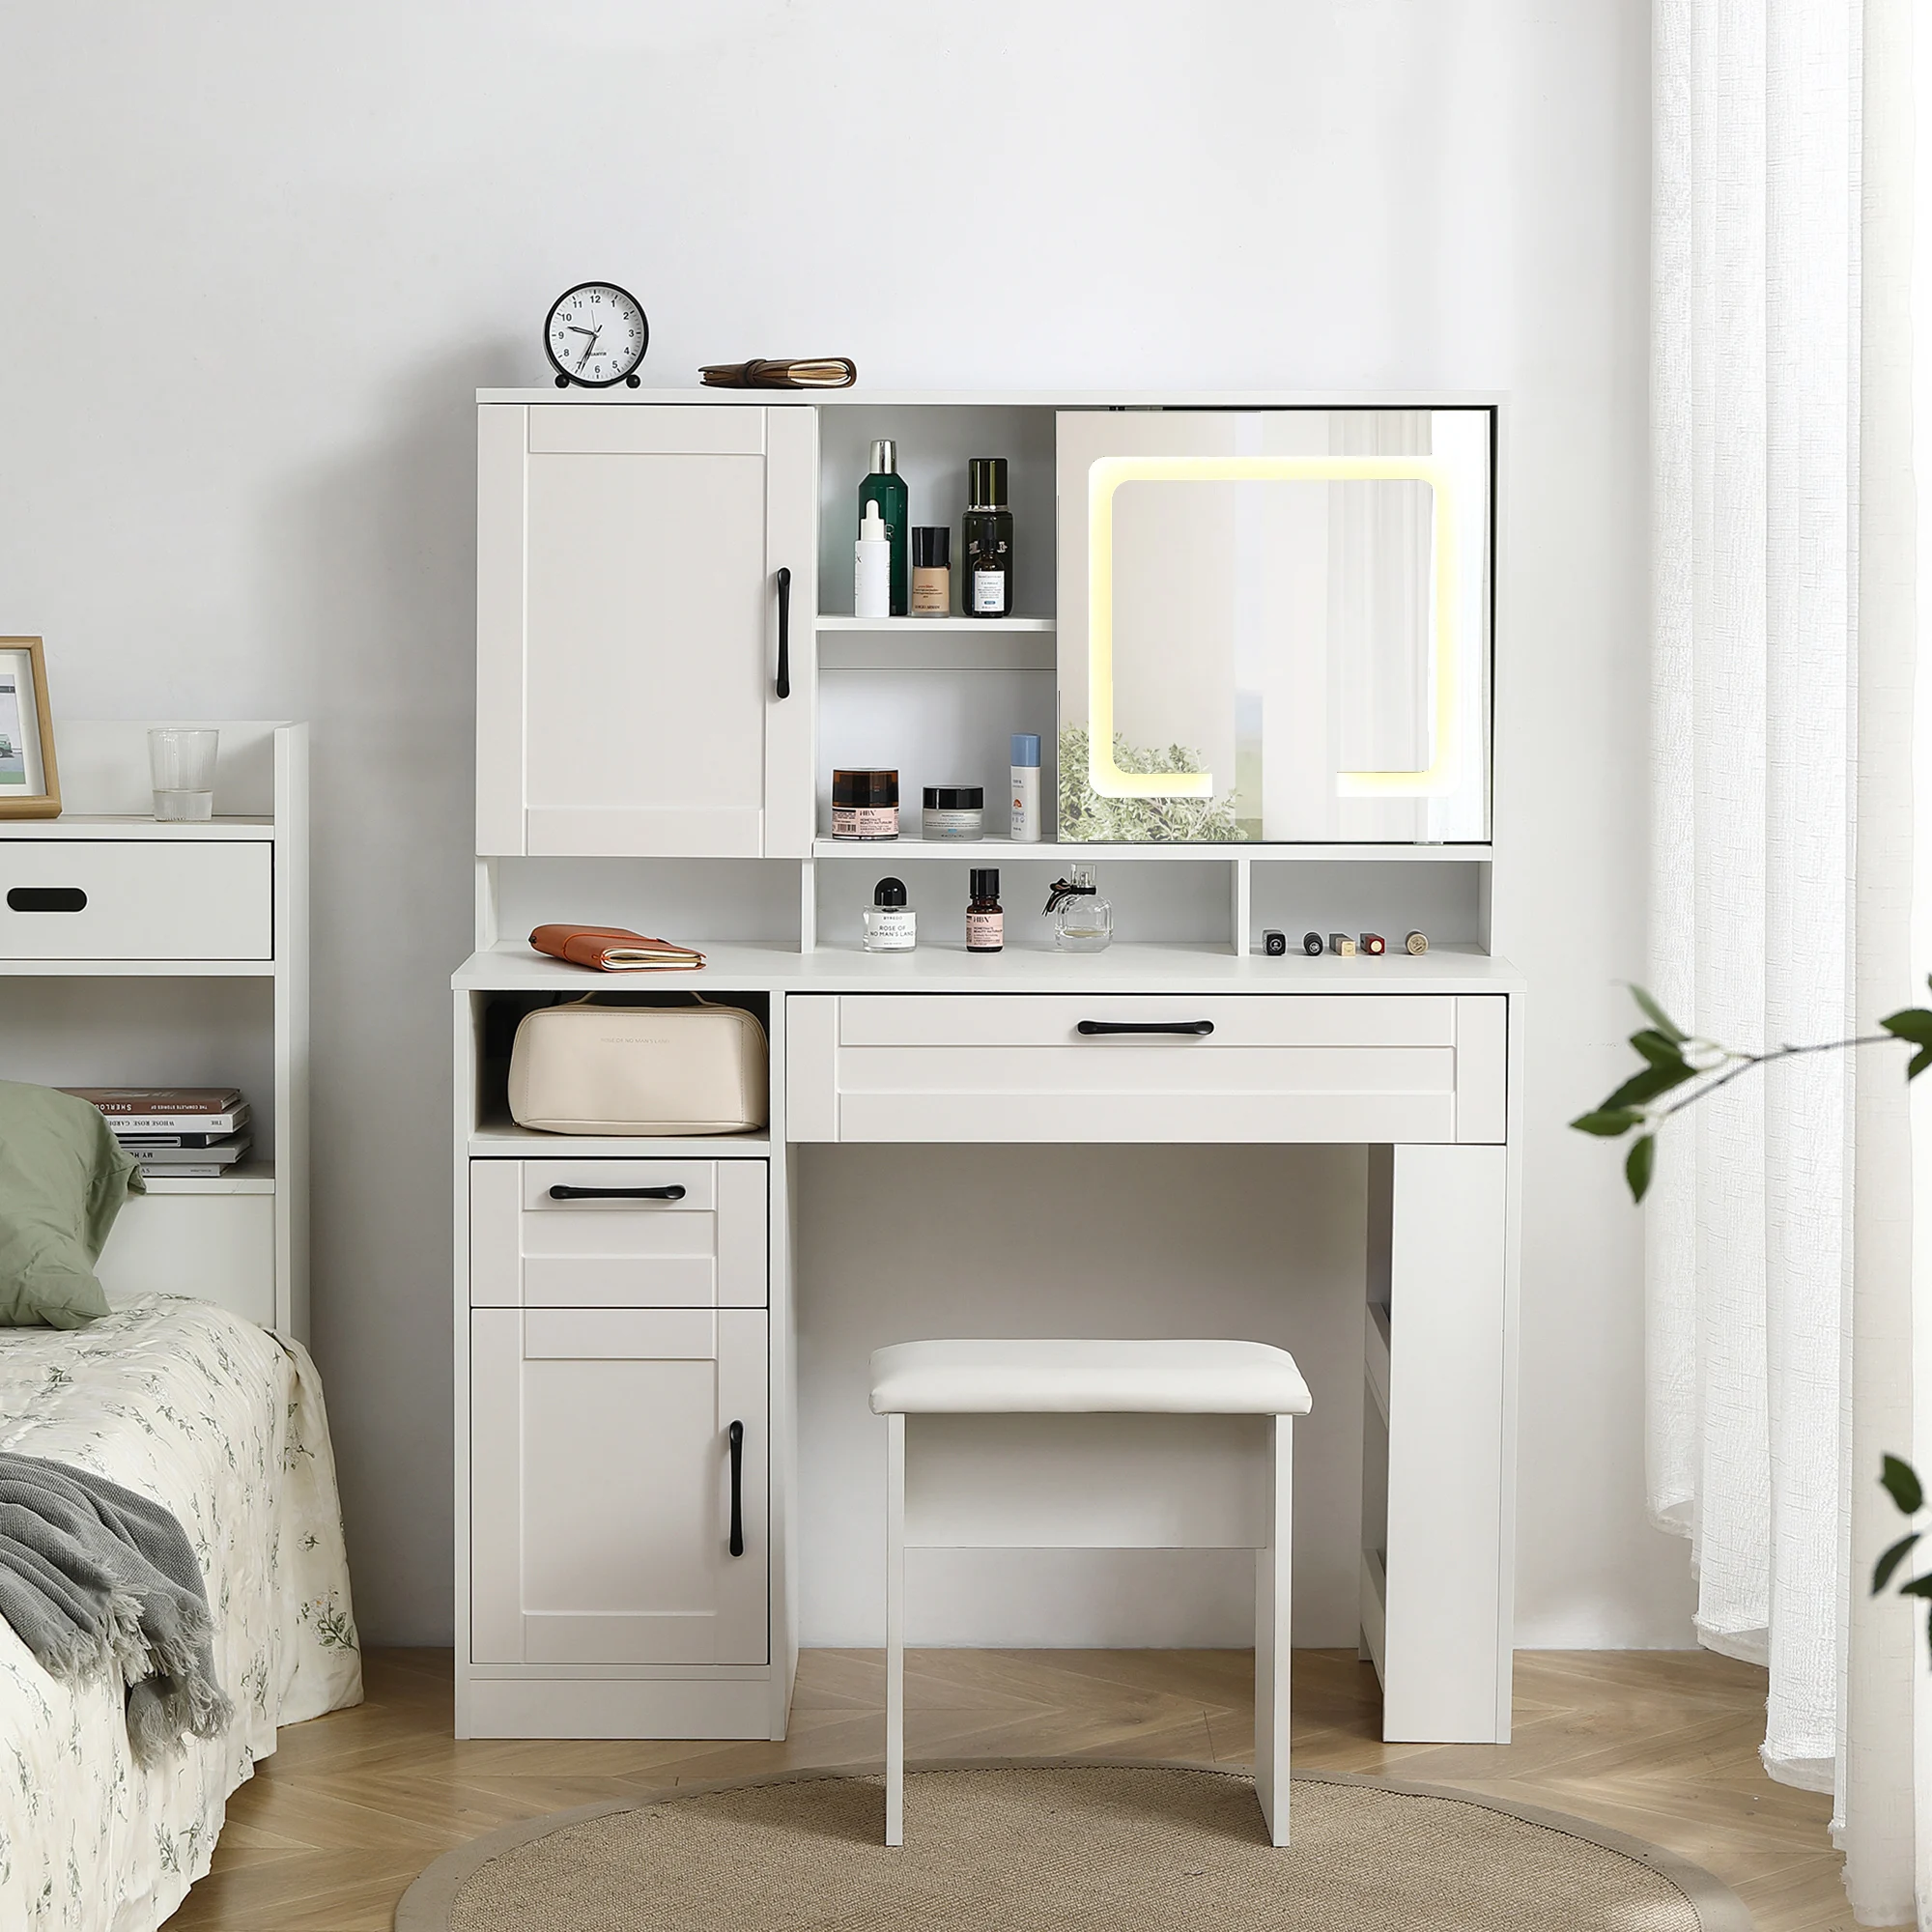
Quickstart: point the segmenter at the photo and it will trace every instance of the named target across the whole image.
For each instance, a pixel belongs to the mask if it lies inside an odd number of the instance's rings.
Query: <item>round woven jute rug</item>
[[[1037,1762],[992,1767],[977,1764],[907,1775],[904,1848],[883,1846],[883,1787],[875,1776],[821,1773],[696,1790],[650,1805],[592,1805],[514,1825],[437,1861],[398,1905],[396,1932],[987,1932],[1048,1927],[1060,1932],[1751,1932],[1744,1903],[1711,1874],[1651,1845],[1561,1814],[1495,1803],[1446,1789],[1345,1776],[1296,1776],[1292,1787],[1292,1845],[1268,1846],[1249,1777],[1189,1766]]]

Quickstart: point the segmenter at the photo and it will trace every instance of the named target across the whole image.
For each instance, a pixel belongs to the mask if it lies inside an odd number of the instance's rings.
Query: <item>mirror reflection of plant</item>
[[[1749,1053],[1685,1032],[1645,988],[1633,985],[1630,991],[1648,1024],[1629,1037],[1642,1065],[1599,1104],[1568,1124],[1595,1137],[1615,1139],[1636,1130],[1624,1166],[1634,1203],[1642,1201],[1654,1175],[1658,1130],[1665,1121],[1756,1068],[1802,1056],[1901,1041],[1916,1049],[1905,1072],[1908,1082],[1932,1065],[1932,1009],[1909,1007],[1880,1020],[1879,1034]],[[1924,1488],[1911,1463],[1886,1454],[1879,1481],[1895,1506],[1910,1521],[1925,1508]],[[1882,1554],[1874,1568],[1871,1595],[1881,1595],[1925,1532],[1911,1529]],[[1932,1647],[1932,1570],[1898,1584],[1897,1594],[1926,1603],[1928,1647]]]
[[[1060,838],[1068,842],[1237,842],[1244,837],[1236,818],[1233,789],[1220,799],[1176,798],[1107,798],[1094,791],[1089,781],[1089,732],[1085,725],[1070,724],[1061,729],[1058,747],[1060,781]],[[1115,763],[1122,771],[1139,773],[1192,773],[1201,770],[1202,756],[1191,748],[1175,745],[1160,751],[1132,746],[1118,731],[1113,739]]]

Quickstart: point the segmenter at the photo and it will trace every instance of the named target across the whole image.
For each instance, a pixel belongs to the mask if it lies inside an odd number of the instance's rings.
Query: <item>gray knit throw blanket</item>
[[[176,1518],[160,1505],[91,1472],[35,1458],[0,1453],[0,1614],[53,1677],[74,1683],[107,1670],[127,1686],[126,1714],[130,1744],[137,1761],[150,1764],[186,1737],[214,1738],[232,1721],[233,1706],[216,1680],[205,1583],[191,1545]]]

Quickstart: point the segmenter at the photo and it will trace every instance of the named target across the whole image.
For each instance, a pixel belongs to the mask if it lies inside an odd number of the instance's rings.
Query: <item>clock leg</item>
[[[640,379],[637,374],[632,374],[625,379],[627,387],[635,389],[640,386]]]
[[[554,385],[560,389],[568,387],[570,379],[564,375],[557,375],[554,379]]]

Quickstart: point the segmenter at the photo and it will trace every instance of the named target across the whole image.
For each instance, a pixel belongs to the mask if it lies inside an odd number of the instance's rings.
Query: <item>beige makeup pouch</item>
[[[519,1125],[566,1135],[701,1135],[740,1133],[763,1128],[768,1122],[768,1049],[764,1031],[753,1014],[700,1000],[689,1007],[605,1005],[594,998],[534,1010],[521,1020],[514,1039],[508,1084],[509,1110]]]

